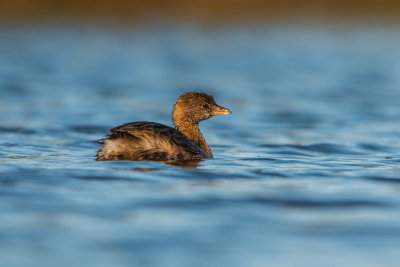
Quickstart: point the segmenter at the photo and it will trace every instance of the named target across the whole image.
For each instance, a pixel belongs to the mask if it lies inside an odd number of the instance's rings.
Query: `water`
[[[400,245],[400,120],[400,36],[398,30],[373,28],[331,29],[299,27],[276,27],[208,29],[178,26],[114,29],[55,26],[0,29],[0,212],[0,257],[2,266],[341,266],[398,266]],[[94,142],[106,134],[108,129],[126,122],[148,120],[169,124],[172,105],[182,91],[200,90],[213,94],[217,103],[232,110],[233,115],[216,117],[201,123],[201,128],[215,155],[214,159],[202,161],[197,168],[182,168],[154,162],[95,162],[94,157],[99,145]]]

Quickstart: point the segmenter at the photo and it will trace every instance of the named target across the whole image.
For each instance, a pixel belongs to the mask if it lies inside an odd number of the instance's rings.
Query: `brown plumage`
[[[204,159],[213,157],[212,151],[206,142],[198,126],[199,122],[215,115],[226,115],[231,113],[228,109],[218,106],[215,102],[212,96],[204,93],[190,92],[181,95],[176,102],[172,113],[174,128],[162,124],[151,122],[137,122],[125,124],[112,129],[108,137],[97,142],[103,144],[97,154],[97,160],[122,160],[145,161],[157,161],[172,162]]]

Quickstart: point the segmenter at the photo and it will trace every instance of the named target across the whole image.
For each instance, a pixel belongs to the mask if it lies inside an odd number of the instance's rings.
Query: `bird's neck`
[[[177,118],[174,118],[173,122],[179,131],[183,134],[195,144],[205,151],[211,158],[213,155],[211,150],[205,139],[200,131],[198,123],[194,123],[190,121]]]

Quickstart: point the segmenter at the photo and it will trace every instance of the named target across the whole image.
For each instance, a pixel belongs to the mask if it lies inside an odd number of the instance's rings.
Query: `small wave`
[[[352,150],[347,147],[340,145],[328,143],[320,143],[318,144],[308,145],[302,146],[298,146],[299,149],[316,152],[331,154],[347,154],[352,155],[350,154],[357,155],[361,153]]]
[[[287,207],[300,208],[349,208],[372,207],[385,207],[389,205],[383,202],[364,200],[318,200],[296,199],[282,199],[262,197],[254,197],[249,199],[246,201],[262,204],[283,206]]]
[[[8,147],[12,147],[19,146],[19,144],[18,143],[4,142],[6,143],[1,143],[0,146]]]
[[[106,127],[91,125],[93,126],[83,125],[71,125],[73,126],[69,126],[69,129],[73,131],[78,133],[91,134],[103,133],[104,135],[108,130],[108,128]]]
[[[265,169],[256,169],[251,172],[257,175],[260,175],[270,177],[288,178],[290,178],[290,176],[281,172],[266,171]]]
[[[357,155],[364,154],[347,147],[347,146],[329,143],[315,143],[317,144],[304,145],[282,144],[262,144],[258,146],[260,147],[273,149],[272,153],[277,154],[281,153],[282,154],[294,155],[303,156],[314,156],[311,154],[304,153],[304,151],[315,152],[327,154],[340,154],[353,155]],[[299,150],[302,151],[303,152],[299,152]]]
[[[277,159],[270,158],[264,157],[244,157],[246,158],[242,158],[239,160],[246,161],[277,161]]]
[[[357,145],[362,149],[375,152],[390,152],[391,150],[391,148],[389,147],[376,144],[368,143],[361,143]]]
[[[313,155],[305,153],[294,151],[286,149],[282,149],[284,150],[279,150],[269,151],[268,153],[274,154],[287,155],[296,156],[309,157],[313,157]]]
[[[394,183],[400,183],[400,178],[394,178],[378,176],[368,176],[366,177],[365,178],[365,179],[370,180],[377,181],[377,182]]]
[[[142,179],[139,179],[130,177],[128,178],[118,177],[114,175],[107,176],[95,175],[73,175],[72,178],[83,180],[105,181],[129,181],[133,182],[142,181]]]
[[[11,127],[0,126],[0,133],[13,133],[30,134],[35,134],[36,132],[35,130],[27,128],[21,126]]]

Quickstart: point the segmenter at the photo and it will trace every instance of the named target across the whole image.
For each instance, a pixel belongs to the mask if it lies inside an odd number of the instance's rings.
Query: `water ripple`
[[[261,28],[199,29],[192,25],[115,29],[52,26],[27,28],[0,28],[0,59],[0,258],[3,266],[204,266],[211,261],[214,266],[259,266],[267,262],[272,266],[379,266],[397,266],[399,261],[400,152],[400,89],[400,51],[398,30],[367,27],[355,32],[349,29],[335,31],[271,26],[266,30]],[[198,162],[170,165],[159,162],[96,161],[97,140],[103,138],[110,128],[126,122],[146,120],[170,124],[172,106],[178,95],[188,90],[203,90],[215,96],[216,102],[232,109],[232,115],[214,117],[199,124],[216,157]]]

